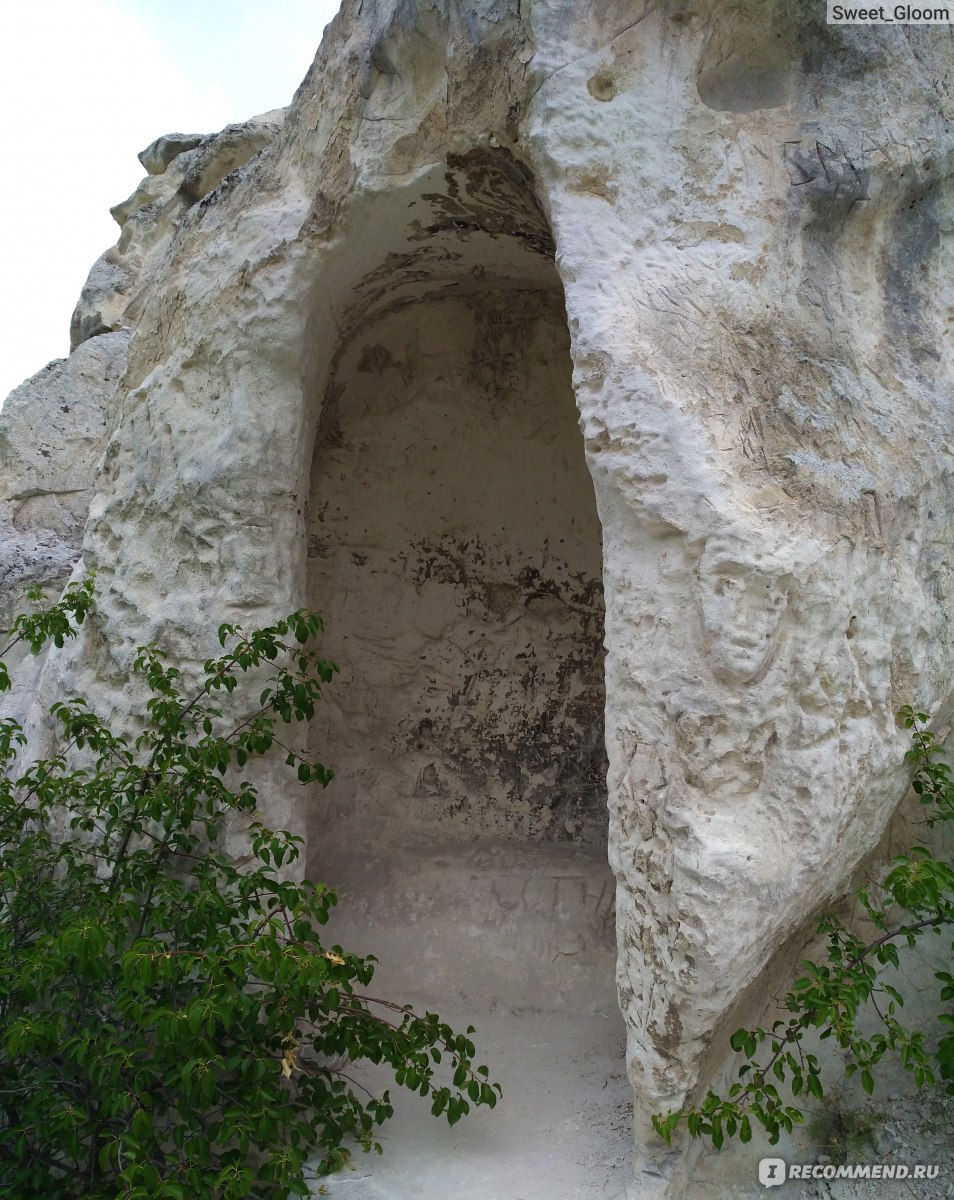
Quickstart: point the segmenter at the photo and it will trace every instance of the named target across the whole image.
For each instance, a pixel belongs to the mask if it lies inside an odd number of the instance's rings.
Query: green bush
[[[307,1159],[317,1153],[319,1174],[340,1168],[351,1145],[375,1150],[374,1128],[393,1114],[389,1097],[366,1094],[344,1071],[350,1060],[389,1064],[397,1084],[419,1092],[453,1125],[473,1104],[494,1105],[498,1089],[473,1062],[475,1046],[436,1017],[366,995],[374,963],[319,939],[336,896],[320,884],[291,882],[281,870],[299,854],[299,839],[256,820],[256,789],[239,775],[246,763],[279,750],[301,783],[326,785],[332,772],[284,744],[282,730],[308,720],[336,668],[311,647],[321,627],[318,616],[303,611],[252,633],[224,624],[218,632],[223,655],[206,661],[201,685],[186,693],[182,677],[157,646],[141,647],[134,666],[149,696],[137,738],[113,731],[81,699],[53,705],[61,750],[18,770],[26,736],[13,720],[0,723],[0,1195],[49,1200],[180,1200],[304,1195]],[[61,646],[92,606],[89,581],[46,610],[16,619],[10,645],[24,639],[36,653],[48,640]],[[233,822],[248,825],[252,862],[241,870],[220,847]],[[8,672],[0,663],[0,690],[10,687]]]
[[[745,1059],[726,1097],[710,1091],[699,1106],[653,1116],[654,1129],[669,1143],[684,1121],[691,1137],[707,1137],[716,1148],[737,1135],[743,1143],[751,1140],[753,1119],[767,1131],[771,1144],[805,1118],[803,1110],[782,1095],[783,1088],[793,1097],[825,1098],[820,1063],[801,1045],[804,1035],[814,1028],[822,1039],[833,1039],[845,1056],[847,1076],[858,1074],[864,1091],[872,1093],[877,1065],[890,1050],[912,1074],[918,1086],[939,1085],[954,1095],[954,975],[948,971],[937,972],[940,1034],[934,1051],[929,1050],[925,1031],[906,1028],[898,1017],[905,1000],[899,984],[889,983],[886,967],[899,967],[898,947],[912,947],[927,933],[948,937],[954,925],[954,868],[921,845],[896,858],[882,884],[863,887],[857,894],[876,935],[865,940],[830,913],[823,916],[817,930],[828,939],[824,962],[802,961],[803,974],[783,1001],[791,1017],[776,1022],[771,1029],[738,1029],[731,1038],[731,1048]],[[928,825],[954,820],[954,781],[943,750],[927,727],[929,716],[907,707],[898,714],[913,743],[906,757],[914,768],[912,788],[929,810]],[[859,1032],[858,1017],[864,1008],[872,1008],[880,1022],[879,1031],[868,1037]]]

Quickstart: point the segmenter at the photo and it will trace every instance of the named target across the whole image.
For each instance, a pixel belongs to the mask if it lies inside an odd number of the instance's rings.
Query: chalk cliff
[[[839,898],[882,838],[907,788],[896,710],[907,702],[948,718],[952,675],[952,71],[949,29],[827,26],[815,0],[593,0],[346,0],[290,108],[202,140],[174,134],[143,153],[149,175],[116,213],[123,236],[95,267],[73,318],[74,353],[15,392],[0,416],[0,547],[7,612],[25,581],[98,570],[97,633],[47,660],[37,694],[69,687],[116,700],[135,644],[159,637],[181,656],[204,658],[218,620],[252,621],[308,603],[324,612],[344,675],[315,730],[340,772],[321,808],[303,816],[298,795],[272,795],[273,818],[306,830],[315,867],[353,890],[358,925],[386,921],[387,895],[404,886],[390,944],[411,955],[434,929],[426,983],[477,996],[490,977],[516,1013],[531,1003],[606,1014],[614,960],[635,1104],[634,1196],[683,1195],[692,1162],[651,1135],[649,1116],[697,1095],[722,1068],[732,1027],[758,1014],[820,907]],[[483,921],[502,941],[489,967],[462,931]],[[455,871],[471,872],[452,900],[442,890]],[[609,872],[615,876],[615,951]]]

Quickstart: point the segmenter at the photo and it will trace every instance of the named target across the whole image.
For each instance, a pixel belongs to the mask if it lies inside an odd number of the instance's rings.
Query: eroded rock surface
[[[697,1095],[720,1068],[733,1025],[757,1014],[815,911],[844,892],[889,823],[906,787],[896,709],[909,702],[948,718],[951,698],[952,64],[948,32],[934,27],[825,27],[820,5],[799,0],[675,3],[484,0],[480,5],[347,0],[284,120],[149,159],[151,174],[118,212],[124,234],[95,268],[74,319],[74,345],[102,330],[133,327],[126,393],[86,528],[84,557],[101,572],[99,617],[111,657],[95,671],[95,648],[70,646],[47,665],[47,682],[70,679],[82,653],[86,683],[116,693],[131,646],[152,636],[199,660],[211,647],[211,626],[317,602],[322,569],[348,639],[365,642],[363,698],[351,679],[348,761],[361,759],[375,694],[385,686],[364,787],[372,804],[379,775],[412,797],[422,823],[494,842],[509,838],[526,818],[526,853],[594,854],[590,767],[561,775],[571,727],[581,730],[576,763],[592,763],[597,578],[603,581],[610,863],[617,879],[618,982],[636,1103],[635,1196],[684,1195],[692,1162],[653,1139],[649,1115]],[[602,572],[592,523],[578,550],[521,546],[523,534],[551,527],[519,482],[529,480],[563,384],[526,374],[546,336],[555,362],[568,352],[583,439],[559,434],[569,484],[554,508],[583,513],[578,469],[586,456],[602,538]],[[521,630],[541,667],[521,698],[514,682],[531,676],[464,661],[488,639],[460,632],[483,618]],[[441,484],[483,473],[489,499],[475,510],[471,480],[457,530],[447,491],[425,504],[428,445],[442,462]],[[564,685],[561,733],[530,791],[515,786],[550,733],[540,724]],[[488,760],[493,734],[465,723],[474,688],[505,734]],[[484,446],[509,421],[526,452],[494,461]],[[306,828],[299,796],[274,791],[273,819]],[[504,497],[514,514],[497,539],[478,525]],[[596,873],[574,887],[589,921],[599,909]],[[480,371],[490,380],[497,421],[469,434],[490,394],[474,384]],[[373,495],[375,533],[361,546],[360,505]],[[573,671],[544,655],[578,640]],[[414,694],[413,713],[393,714],[395,688]],[[584,695],[590,716],[575,726],[565,714]],[[530,318],[546,292],[547,334]],[[540,421],[518,433],[518,412]]]
[[[158,138],[138,156],[148,173],[128,199],[111,208],[111,214],[123,230],[117,245],[106,251],[92,267],[71,320],[71,350],[101,333],[134,327],[150,289],[162,279],[162,259],[175,233],[196,206],[215,204],[220,187],[271,143],[283,120],[285,110],[278,109],[208,136],[172,133]]]
[[[117,333],[93,339],[68,359],[54,361],[7,396],[0,414],[0,595],[0,626],[8,621],[27,588],[36,584],[62,588],[80,555],[82,537],[94,491],[95,472],[120,402],[119,388],[125,368],[129,335]]]
[[[0,630],[7,630],[16,614],[29,608],[27,593],[37,585],[54,597],[65,585],[80,557],[83,532],[94,493],[96,469],[118,410],[128,347],[128,334],[114,333],[92,339],[66,360],[55,360],[8,395],[0,412]],[[0,712],[22,718],[28,709],[36,689],[41,662],[19,645],[5,656],[16,690],[1,697]]]

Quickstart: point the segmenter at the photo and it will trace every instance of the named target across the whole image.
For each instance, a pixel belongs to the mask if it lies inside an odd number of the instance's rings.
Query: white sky
[[[51,360],[68,354],[70,316],[91,265],[120,233],[108,209],[128,196],[145,173],[135,156],[161,133],[208,133],[261,112],[288,104],[310,65],[326,25],[338,10],[340,0],[8,0],[0,5],[0,101],[5,114],[0,185],[0,398]]]

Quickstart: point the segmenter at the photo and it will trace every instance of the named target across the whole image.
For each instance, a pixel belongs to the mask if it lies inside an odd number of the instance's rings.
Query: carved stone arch
[[[317,339],[305,372],[322,391],[307,513],[308,596],[326,619],[325,651],[342,666],[313,725],[315,749],[338,774],[310,815],[309,872],[337,889],[342,904],[329,930],[333,941],[380,958],[378,990],[479,1027],[481,1056],[503,1082],[511,1112],[524,1112],[539,1169],[552,1171],[555,1195],[583,1165],[567,1144],[566,1127],[585,1108],[600,1127],[606,1180],[629,1156],[624,1038],[615,985],[614,881],[608,863],[604,725],[602,543],[573,392],[567,323],[550,230],[526,168],[506,151],[488,146],[448,158],[399,187],[354,199],[340,226],[349,264],[362,262],[337,297],[316,296],[315,336],[329,327],[327,307],[333,301],[340,337],[321,380],[317,360],[329,350]],[[385,1158],[373,1170],[392,1182],[412,1160],[416,1170],[446,1171],[426,1107],[409,1100]],[[515,1163],[500,1146],[501,1188]],[[497,1144],[513,1117],[482,1134]],[[593,1150],[592,1127],[579,1141]]]

